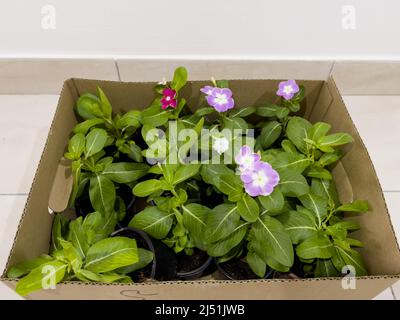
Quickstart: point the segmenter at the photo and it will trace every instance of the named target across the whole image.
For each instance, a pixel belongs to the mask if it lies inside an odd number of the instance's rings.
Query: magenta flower
[[[206,98],[207,102],[210,106],[214,107],[215,110],[219,112],[224,112],[234,107],[234,101],[232,97],[232,91],[228,88],[222,88],[207,86],[206,86],[199,90],[206,94]]]
[[[241,179],[244,183],[245,190],[249,195],[253,197],[260,196],[267,196],[271,194],[279,182],[279,174],[273,169],[271,165],[265,162],[260,161],[255,164],[253,168],[245,171],[241,175]]]
[[[296,80],[286,80],[288,81],[283,81],[279,83],[279,88],[277,92],[277,95],[282,97],[286,100],[288,100],[292,99],[297,92],[299,92],[299,87],[295,81]]]
[[[238,154],[236,155],[235,160],[238,165],[239,165],[239,169],[241,172],[252,169],[256,163],[260,161],[261,157],[259,154],[252,152],[251,148],[249,146],[245,145],[243,146],[242,146]]]
[[[168,107],[175,108],[176,108],[177,104],[176,95],[176,91],[172,89],[168,88],[165,88],[163,91],[163,96],[161,100],[161,103],[162,109],[167,109]]]

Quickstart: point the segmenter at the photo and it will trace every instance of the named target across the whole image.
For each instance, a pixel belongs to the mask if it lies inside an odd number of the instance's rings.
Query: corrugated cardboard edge
[[[363,140],[360,135],[358,130],[349,112],[341,94],[337,86],[332,74],[328,79],[327,83],[332,87],[335,93],[341,101],[346,108],[345,109],[347,115],[351,121],[353,127],[358,136],[359,139],[372,167],[374,177],[377,184],[379,186],[381,198],[385,206],[387,216],[390,224],[391,230],[392,235],[396,241],[397,245],[397,248],[400,254],[400,247],[399,240],[396,235],[393,224],[391,219],[386,201],[383,192],[382,186],[380,182],[376,171],[375,166],[371,158],[367,148]]]
[[[122,291],[127,291],[127,288],[131,288],[128,291],[137,291],[141,288],[163,288],[168,287],[167,295],[165,291],[163,296],[156,294],[146,298],[166,299],[172,296],[171,292],[171,288],[178,288],[190,286],[194,286],[202,288],[212,286],[217,298],[238,299],[254,298],[254,296],[247,297],[243,297],[240,291],[233,292],[232,287],[243,286],[249,287],[256,284],[263,283],[263,290],[266,290],[271,285],[281,284],[282,286],[299,284],[306,284],[316,282],[323,282],[327,284],[334,283],[342,283],[343,278],[316,278],[312,279],[281,280],[279,279],[263,280],[229,281],[220,280],[182,281],[167,282],[137,283],[132,285],[72,282],[64,282],[58,285],[54,291],[45,290],[34,293],[29,297],[34,298],[41,298],[50,299],[69,298],[73,299],[73,297],[58,296],[61,290],[67,291],[82,286],[90,290],[90,297],[96,299],[103,299],[104,295],[96,296],[96,288],[105,287],[114,288],[113,294],[119,291],[119,298],[123,298]],[[356,278],[361,283],[368,283],[368,280],[375,280],[374,284],[366,285],[370,290],[364,294],[353,295],[354,290],[343,290],[341,287],[339,292],[343,292],[346,299],[372,298],[378,288],[384,289],[400,279],[400,275],[381,275]],[[26,204],[18,226],[18,227],[2,278],[0,280],[13,289],[18,281],[5,278],[5,272],[8,268],[10,263],[10,259],[14,251],[17,238],[19,234],[21,225],[26,213]],[[331,296],[321,295],[319,296],[314,293],[306,292],[299,297],[293,289],[286,292],[286,298],[291,299],[304,299],[309,295],[314,299],[319,298],[324,299],[331,298],[342,299],[342,297],[337,295],[337,291]],[[381,191],[381,195],[386,207],[387,215],[388,211],[380,183],[377,177],[376,172],[362,139],[360,138],[363,147],[368,156],[373,168],[376,180]],[[73,85],[69,88],[77,91],[74,81],[76,79],[69,79],[64,82],[60,97],[61,97],[67,86]],[[328,84],[332,85],[336,93],[340,98],[344,106],[345,105],[332,76],[328,79]],[[60,99],[50,128],[49,135],[50,136],[54,126],[54,122],[59,110],[61,99]],[[210,299],[210,292],[197,296],[198,299]],[[49,137],[48,137],[38,166],[39,167],[42,161],[43,155],[47,150]],[[196,297],[179,294],[179,298],[195,299]],[[397,240],[393,228],[389,215],[389,220],[393,236]],[[119,81],[110,81],[94,80],[99,83],[110,82],[121,82]],[[353,122],[349,114],[348,115],[358,135],[358,131]],[[32,191],[32,187],[28,195],[27,204]],[[230,286],[223,288],[218,286],[222,284]],[[34,186],[37,174],[37,170],[32,185]],[[280,297],[268,297],[267,292],[265,296],[271,299]],[[256,290],[257,286],[253,286],[250,290]],[[371,286],[375,289],[371,293]],[[262,295],[256,298],[263,299]],[[398,243],[397,247],[400,253],[399,244]],[[140,296],[140,299],[147,299],[144,297]],[[130,82],[133,83],[144,83],[142,82]],[[116,298],[114,295],[109,298]],[[304,285],[300,287],[304,290]],[[268,79],[258,79],[261,80],[270,80]]]

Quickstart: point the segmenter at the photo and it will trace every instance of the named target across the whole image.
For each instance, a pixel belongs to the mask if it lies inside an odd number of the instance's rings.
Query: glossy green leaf
[[[30,260],[24,261],[13,266],[8,270],[7,275],[8,278],[19,278],[27,274],[38,267],[53,260],[54,260],[51,256],[43,254],[38,257]]]
[[[120,162],[118,163],[112,163],[106,166],[102,174],[111,180],[118,183],[129,183],[137,180],[147,174],[149,167],[146,163],[138,163]]]
[[[80,116],[84,119],[102,118],[103,117],[103,113],[100,105],[101,103],[98,97],[94,95],[89,93],[84,93],[86,94],[81,95],[78,100],[77,103],[77,111]]]
[[[266,213],[270,215],[274,215],[281,212],[284,206],[284,197],[279,187],[275,187],[275,188],[271,194],[267,196],[260,196],[257,198],[260,202],[260,203],[263,208],[262,213]]]
[[[186,68],[182,67],[177,67],[174,73],[173,79],[171,83],[171,88],[177,91],[178,91],[186,84],[187,80],[187,72]]]
[[[207,242],[215,242],[226,237],[232,233],[240,224],[240,216],[237,209],[237,206],[232,204],[221,204],[214,208],[208,216],[207,221],[207,226],[205,232],[205,238]]]
[[[331,128],[331,125],[327,123],[323,122],[318,122],[314,124],[313,125],[309,130],[309,139],[310,139],[316,142],[321,138],[327,134]]]
[[[86,135],[89,130],[93,127],[105,123],[105,120],[100,118],[95,118],[87,120],[86,120],[80,123],[79,123],[74,127],[73,132],[77,134],[80,133]]]
[[[131,110],[124,114],[116,123],[116,127],[119,129],[125,129],[129,127],[139,128],[141,124],[140,123],[141,115],[140,111],[136,110]]]
[[[201,167],[201,164],[182,164],[176,171],[173,178],[172,183],[173,184],[175,185],[185,181],[198,173]]]
[[[256,108],[252,107],[244,107],[240,108],[235,108],[230,111],[229,116],[229,117],[233,118],[238,117],[245,117],[250,115],[256,112]]]
[[[100,106],[103,114],[105,118],[110,119],[111,119],[112,112],[112,108],[111,104],[103,90],[99,87],[97,88],[100,102]]]
[[[162,184],[160,180],[153,179],[149,179],[149,180],[144,181],[137,184],[135,186],[133,189],[133,194],[139,197],[146,197],[153,193],[158,191],[162,189]]]
[[[30,293],[39,290],[44,288],[42,287],[50,287],[62,281],[65,275],[67,267],[67,264],[63,263],[59,261],[52,261],[43,264],[38,267],[34,269],[26,276],[20,280],[18,282],[16,286],[16,292],[21,295],[24,296]]]
[[[336,209],[337,211],[352,212],[358,212],[363,213],[368,211],[369,209],[369,205],[367,201],[361,200],[356,200],[351,203],[342,205],[340,206]]]
[[[86,269],[93,272],[100,273],[111,271],[121,267],[127,266],[135,263],[139,261],[137,246],[135,240],[124,237],[113,237],[104,239],[92,245],[87,252],[86,263],[84,267]]]
[[[313,258],[327,259],[332,257],[333,248],[333,244],[331,242],[327,237],[318,235],[314,235],[301,243],[296,247],[296,252],[299,257],[303,259],[315,259]]]
[[[256,252],[252,251],[248,251],[246,258],[246,261],[251,269],[258,277],[263,278],[264,278],[266,271],[266,264],[261,257],[258,256]]]
[[[304,207],[312,211],[316,216],[318,224],[318,226],[321,226],[322,220],[326,217],[327,213],[327,200],[324,198],[310,193],[299,197],[299,199]]]
[[[285,229],[283,225],[276,219],[268,215],[264,215],[259,217],[256,223],[253,224],[251,231],[255,239],[269,255],[278,262],[286,266],[292,266],[294,259],[293,249],[291,240],[289,234]]]
[[[173,213],[167,213],[162,211],[156,207],[151,206],[146,208],[134,216],[132,220],[130,221],[129,226],[144,231],[153,237],[157,239],[162,239],[166,237],[170,230],[172,226],[173,220]]]
[[[88,133],[86,137],[85,156],[87,158],[97,153],[103,149],[106,143],[108,137],[107,132],[103,129],[95,128]]]
[[[308,121],[303,118],[299,117],[292,117],[287,124],[286,133],[289,139],[302,153],[307,154],[308,150],[307,144],[306,143],[304,139],[309,139],[308,131],[309,131],[312,125]]]
[[[280,180],[279,185],[283,195],[290,197],[299,197],[309,192],[309,186],[306,180],[303,175],[295,171],[289,170],[285,170],[280,173]]]
[[[96,175],[90,179],[90,183],[89,192],[90,200],[93,207],[96,211],[104,213],[111,212],[114,210],[114,207],[116,196],[115,186],[111,180],[102,175]]]
[[[257,142],[258,140],[263,149],[265,149],[269,147],[280,137],[282,130],[282,126],[279,122],[275,121],[271,121],[266,124],[262,129],[260,134],[257,138]]]
[[[242,222],[235,228],[234,228],[230,234],[224,238],[212,243],[209,243],[207,247],[207,252],[210,256],[217,257],[221,257],[228,254],[231,250],[237,247],[244,239],[246,235],[249,223]]]
[[[251,222],[255,222],[259,216],[260,210],[256,200],[253,199],[253,198],[246,194],[237,202],[237,208],[240,215],[245,221]]]
[[[315,223],[315,219],[312,213],[307,210],[300,211],[292,211],[286,212],[278,216],[277,218],[283,225],[288,232],[290,236],[291,240],[293,244],[297,244],[311,237],[317,233],[317,227]]]
[[[68,146],[68,151],[75,156],[75,159],[80,157],[84,151],[85,149],[85,142],[86,144],[85,136],[81,133],[76,133],[70,140]]]
[[[315,277],[336,277],[340,276],[340,272],[336,269],[331,260],[332,259],[317,259],[314,274]]]

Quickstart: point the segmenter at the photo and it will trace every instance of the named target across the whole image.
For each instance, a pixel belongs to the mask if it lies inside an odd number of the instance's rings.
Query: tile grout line
[[[393,286],[390,286],[390,290],[393,296],[394,300],[397,300],[396,295],[394,291]]]
[[[114,59],[114,61],[118,77],[119,81],[121,81],[121,77],[119,68],[118,64],[118,60],[116,59]]]
[[[0,196],[26,196],[29,194],[27,193],[0,193]]]

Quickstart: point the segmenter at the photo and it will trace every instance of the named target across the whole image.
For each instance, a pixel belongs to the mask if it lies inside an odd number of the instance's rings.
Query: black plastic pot
[[[215,260],[218,269],[224,276],[230,280],[241,280],[256,279],[260,279],[257,275],[253,273],[248,264],[240,259],[233,259],[223,263],[218,263],[216,259]],[[273,277],[274,272],[270,269],[265,273],[264,279],[269,279]],[[237,270],[237,275],[233,274],[232,269]]]
[[[205,274],[206,269],[211,269],[209,268],[213,261],[213,257],[207,257],[205,261],[199,266],[193,270],[189,271],[179,272],[179,270],[176,274],[176,278],[180,280],[191,280],[199,278]],[[185,256],[187,260],[188,259],[192,256]],[[198,251],[196,253],[196,249],[194,254],[195,254],[200,251]]]
[[[157,257],[153,243],[149,236],[143,231],[128,227],[124,227],[115,231],[111,234],[112,237],[119,236],[127,237],[133,239],[137,241],[138,246],[149,250],[154,253],[154,257],[153,262],[141,270],[138,270],[132,273],[132,277],[138,276],[138,272],[142,272],[144,277],[154,279],[156,274],[157,261]]]

